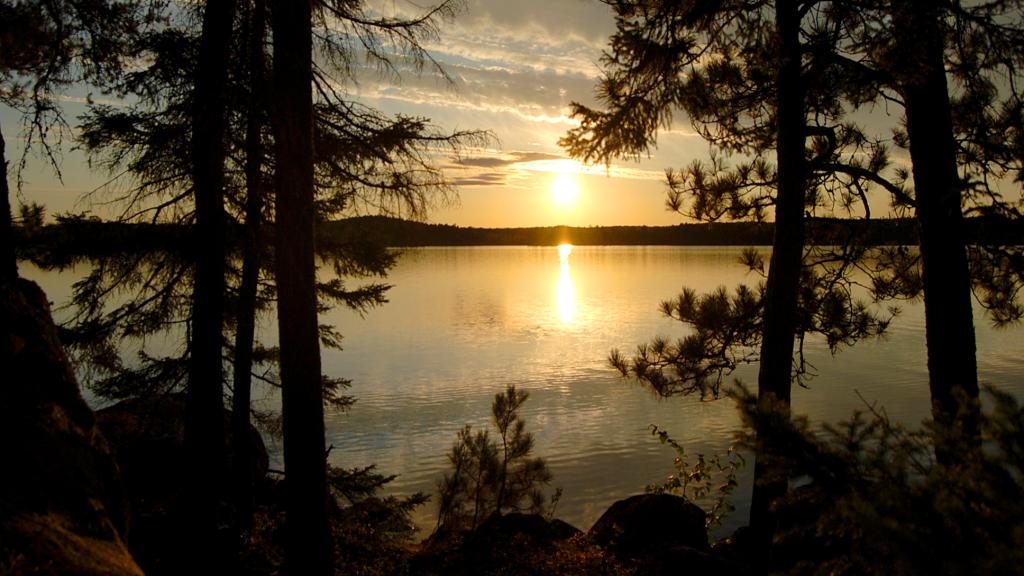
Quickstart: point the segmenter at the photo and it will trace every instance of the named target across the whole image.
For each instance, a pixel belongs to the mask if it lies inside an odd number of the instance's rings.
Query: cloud
[[[419,74],[410,63],[402,63],[400,81],[384,78],[369,66],[357,71],[357,84],[352,93],[377,108],[426,116],[443,126],[464,126],[491,130],[511,151],[488,151],[468,156],[449,166],[454,183],[465,186],[518,186],[546,172],[572,172],[650,181],[664,179],[664,171],[620,166],[585,166],[566,157],[555,143],[579,121],[569,116],[569,105],[575,101],[598,108],[594,89],[601,73],[599,59],[615,27],[611,9],[597,0],[468,0],[466,11],[439,29],[439,40],[426,47],[434,59],[442,65],[449,80],[434,70]],[[424,10],[405,0],[379,0],[379,14],[386,17],[412,17]],[[668,143],[677,139],[692,140],[693,132],[687,123],[679,122],[660,136]]]
[[[401,82],[383,78],[371,64],[357,71],[358,88],[354,91],[361,98],[385,98],[413,104],[431,104],[455,109],[513,115],[523,123],[562,124],[570,128],[577,123],[566,115],[572,100],[593,104],[594,87],[600,72],[598,61],[601,49],[615,28],[610,9],[596,0],[516,0],[470,0],[465,11],[441,27],[439,40],[426,46],[433,58],[442,65],[453,82],[448,84],[438,73],[417,74],[412,65],[401,66]],[[423,13],[423,8],[405,0],[379,0],[372,13],[379,16],[411,18]]]
[[[442,36],[473,36],[496,39],[527,39],[535,44],[564,45],[570,43],[585,43],[595,47],[603,46],[614,29],[612,10],[598,0],[518,0],[467,0],[462,11],[451,21],[443,25]],[[384,17],[412,19],[424,14],[427,6],[422,3],[408,0],[376,0],[368,3],[369,13]],[[441,0],[435,0],[429,4],[435,4]]]
[[[484,173],[471,177],[453,179],[452,183],[457,186],[473,186],[477,187],[494,186],[504,186],[507,182],[508,174],[497,172]]]
[[[476,155],[453,159],[453,163],[446,167],[446,171],[453,172],[461,172],[463,175],[453,179],[453,183],[460,186],[509,186],[510,180],[521,178],[524,172],[517,167],[527,165],[531,162],[557,160],[564,159],[561,155],[531,151],[518,151],[504,152],[496,150],[486,150],[482,149],[476,151]]]
[[[465,13],[456,21],[465,28],[490,31],[499,31],[516,36],[529,35],[535,38],[543,39],[553,44],[566,40],[589,43],[594,46],[603,45],[614,28],[614,24],[611,9],[596,0],[562,0],[555,2],[548,0],[471,0]]]
[[[518,151],[505,153],[499,156],[472,157],[459,159],[457,163],[464,166],[485,167],[490,168],[505,167],[516,164],[547,160],[562,160],[567,158],[561,155],[540,152]]]
[[[660,181],[664,179],[664,172],[616,165],[606,166],[585,165],[562,154],[533,151],[504,151],[479,149],[473,155],[454,159],[445,169],[450,172],[456,172],[464,174],[453,179],[453,183],[462,186],[505,186],[534,177],[539,173],[571,173],[608,176],[636,180],[653,180]]]
[[[577,124],[567,116],[569,104],[574,100],[590,101],[595,82],[593,77],[578,73],[564,73],[549,69],[534,69],[516,68],[512,63],[470,62],[461,59],[456,63],[445,63],[445,71],[453,81],[448,82],[438,74],[419,74],[411,68],[403,68],[400,81],[396,82],[380,76],[375,70],[364,68],[358,71],[356,87],[352,91],[363,99],[383,98],[417,104],[429,104],[456,109],[515,115],[522,122],[565,124],[568,128]],[[435,57],[443,61],[443,55],[435,53]]]

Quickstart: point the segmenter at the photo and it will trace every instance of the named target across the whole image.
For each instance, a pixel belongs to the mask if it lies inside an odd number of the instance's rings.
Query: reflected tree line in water
[[[1024,114],[1017,85],[1024,52],[1024,18],[1020,2],[731,1],[607,1],[617,18],[597,92],[601,108],[573,105],[580,123],[559,142],[574,157],[603,164],[647,153],[680,114],[710,143],[709,157],[667,173],[668,208],[707,224],[705,234],[750,234],[750,244],[772,244],[771,260],[750,249],[742,260],[762,281],[703,295],[686,289],[660,310],[692,328],[683,340],[642,343],[634,354],[611,352],[611,365],[663,395],[719,396],[730,373],[741,363],[759,362],[757,389],[729,388],[749,422],[744,441],[755,453],[755,483],[747,545],[754,571],[881,573],[894,566],[907,573],[977,567],[982,555],[993,574],[1020,561],[1020,533],[998,528],[1022,525],[1020,410],[1012,398],[994,390],[995,413],[981,413],[971,301],[980,301],[996,324],[1019,321],[1023,262],[1020,205],[1001,193],[1019,180]],[[4,22],[25,32],[3,45],[3,103],[22,112],[28,151],[36,144],[57,168],[60,137],[72,134],[56,100],[61,91],[84,81],[127,102],[122,107],[91,103],[75,137],[94,165],[112,177],[93,197],[121,207],[117,227],[67,217],[55,228],[39,228],[41,213],[22,209],[17,247],[4,178],[3,281],[17,280],[15,249],[53,267],[88,260],[90,273],[74,287],[74,315],[60,333],[94,392],[111,400],[184,393],[187,478],[177,526],[195,552],[195,567],[229,568],[260,533],[250,443],[250,418],[283,435],[286,479],[274,522],[285,520],[281,566],[291,574],[326,574],[357,563],[359,531],[339,524],[327,494],[361,503],[388,479],[368,470],[344,471],[326,466],[322,409],[350,407],[343,380],[320,374],[319,348],[341,346],[339,328],[317,324],[317,313],[341,304],[362,312],[385,302],[387,271],[396,263],[387,238],[491,238],[494,233],[430,228],[386,218],[330,222],[357,213],[417,219],[455,192],[433,158],[490,141],[485,131],[445,132],[422,118],[385,115],[354,100],[346,92],[363,57],[394,79],[409,66],[447,77],[424,47],[460,6],[446,1],[407,21],[377,17],[361,2],[230,1],[186,6],[161,2],[2,2]],[[909,432],[877,411],[817,437],[789,407],[793,386],[810,376],[802,351],[806,337],[823,337],[833,351],[882,334],[896,315],[895,301],[924,297],[933,421],[924,432]],[[483,515],[542,504],[533,489],[550,477],[515,412],[526,396],[511,389],[496,398],[494,415],[503,450],[485,434],[464,430],[453,449],[439,527],[474,530]],[[386,500],[384,554],[399,555],[409,509],[424,500]],[[141,342],[170,329],[185,333],[181,347],[169,356],[122,357],[125,342]],[[281,416],[251,410],[253,378],[282,390]],[[883,108],[902,110],[902,121],[890,134],[857,123],[858,113]],[[276,307],[280,347],[265,347],[255,340],[256,320]],[[822,558],[795,558],[786,548],[825,532]],[[884,196],[901,221],[873,218],[870,199]],[[906,542],[864,528],[872,521],[917,534]],[[964,524],[973,528],[951,556],[925,557],[961,535]],[[790,479],[813,478],[811,490],[789,490]],[[225,399],[231,402],[230,453],[225,438]],[[317,283],[316,266],[332,268],[334,280]],[[893,159],[895,149],[907,150],[911,169]],[[618,228],[611,238],[652,235]],[[811,523],[792,520],[818,510]],[[503,232],[517,241],[531,232]],[[899,243],[879,242],[890,230]]]

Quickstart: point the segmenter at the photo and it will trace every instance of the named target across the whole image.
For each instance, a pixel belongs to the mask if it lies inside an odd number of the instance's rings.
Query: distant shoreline
[[[673,226],[632,226],[485,228],[426,223],[380,216],[365,216],[320,223],[316,234],[321,244],[374,244],[387,247],[532,246],[554,246],[565,243],[581,246],[771,246],[774,234],[774,222],[756,222],[685,223]],[[185,225],[105,222],[93,219],[70,218],[29,231],[15,228],[19,257],[31,257],[35,251],[54,252],[71,257],[155,251],[187,252],[192,243],[190,229]],[[877,219],[866,222],[862,220],[810,219],[807,223],[807,240],[818,245],[839,245],[854,241],[862,245],[916,245],[918,241],[917,225],[914,219]],[[971,242],[995,245],[1024,245],[1024,224],[1010,220],[973,218],[966,221],[967,235]],[[229,229],[229,243],[239,247],[242,236],[241,226]]]
[[[377,216],[346,219],[322,224],[318,233],[336,242],[351,239],[373,240],[390,247],[463,246],[553,246],[565,243],[584,246],[771,246],[774,233],[774,222],[739,222],[687,223],[671,226],[632,226],[484,228],[425,223]],[[842,244],[854,239],[867,245],[915,245],[919,242],[916,221],[912,219],[878,219],[867,222],[862,220],[810,219],[807,224],[807,238],[817,244]],[[973,219],[967,223],[969,237],[973,240],[1007,245],[1024,243],[1024,225],[1005,221],[996,222]]]

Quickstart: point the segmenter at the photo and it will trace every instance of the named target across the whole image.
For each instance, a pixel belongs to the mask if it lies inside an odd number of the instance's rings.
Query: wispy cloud
[[[539,161],[554,160],[561,160],[566,157],[560,155],[540,152],[520,151],[507,152],[493,151],[491,156],[480,156],[463,158],[458,160],[457,163],[464,166],[471,166],[493,168],[502,167],[506,167],[517,164],[522,164]]]
[[[363,99],[385,99],[412,104],[428,104],[434,107],[512,116],[523,124],[561,124],[567,129],[579,124],[567,115],[571,101],[591,103],[594,85],[599,73],[597,62],[601,50],[614,28],[610,9],[596,0],[516,0],[470,0],[465,11],[442,28],[439,41],[427,46],[433,58],[443,65],[452,82],[446,82],[437,74],[415,74],[410,68],[397,85],[391,78],[383,78],[370,66],[357,72],[358,86],[353,92]],[[380,0],[373,12],[384,17],[412,17],[423,12],[423,7],[404,0]]]
[[[531,151],[478,150],[472,154],[455,160],[445,168],[454,174],[460,174],[453,179],[454,184],[465,186],[508,186],[520,181],[534,178],[539,173],[571,173],[608,176],[627,179],[661,181],[664,177],[664,172],[617,165],[605,166],[586,165],[561,154]]]

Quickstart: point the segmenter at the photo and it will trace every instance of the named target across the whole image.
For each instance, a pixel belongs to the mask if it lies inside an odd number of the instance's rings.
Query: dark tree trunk
[[[776,26],[779,39],[779,68],[776,81],[777,97],[777,146],[778,186],[775,213],[776,226],[764,304],[764,320],[759,373],[759,402],[762,407],[778,406],[788,414],[790,400],[797,299],[804,243],[803,233],[806,184],[805,149],[805,110],[801,74],[800,17],[796,0],[780,0],[776,5]],[[765,426],[758,424],[758,443],[765,448],[756,456],[754,491],[751,506],[751,526],[760,549],[766,553],[769,549],[775,522],[769,506],[786,490],[786,481],[766,481],[772,466],[773,439]]]
[[[8,167],[5,151],[5,141],[0,130],[0,168],[2,168],[2,181],[0,181],[0,224],[0,270],[0,281],[12,281],[18,277],[16,256],[14,243],[12,215],[7,177]]]
[[[199,62],[196,81],[192,141],[193,180],[196,216],[193,251],[195,258],[189,374],[186,411],[186,447],[189,458],[188,504],[193,525],[192,538],[198,548],[193,557],[203,559],[214,540],[218,491],[223,486],[224,448],[222,346],[225,241],[223,203],[223,134],[225,121],[223,96],[226,79],[234,5],[232,0],[210,0],[204,10]]]
[[[251,526],[253,507],[253,445],[248,441],[250,427],[251,379],[259,270],[263,200],[262,181],[262,166],[263,150],[261,132],[264,118],[265,62],[264,52],[265,18],[266,13],[264,0],[254,0],[249,30],[250,52],[249,56],[250,78],[249,116],[246,132],[246,194],[245,235],[243,249],[242,277],[238,297],[233,383],[233,419],[234,457],[233,486],[235,501],[236,527],[241,530]]]
[[[326,482],[322,384],[320,366],[314,254],[313,137],[311,3],[307,0],[277,0],[272,4],[273,52],[273,124],[275,136],[276,239],[275,248],[284,442],[286,531],[285,538],[285,563],[290,574],[324,576],[333,573],[332,550],[326,512]]]
[[[905,104],[920,234],[929,377],[934,420],[945,430],[955,431],[960,425],[968,444],[976,444],[978,433],[978,386],[971,288],[961,204],[961,182],[958,174],[956,152],[944,63],[944,50],[939,7],[929,0],[913,0],[895,11],[893,24],[897,50],[905,67],[898,75]],[[940,459],[947,460],[956,455],[944,455],[941,447],[936,447]]]

